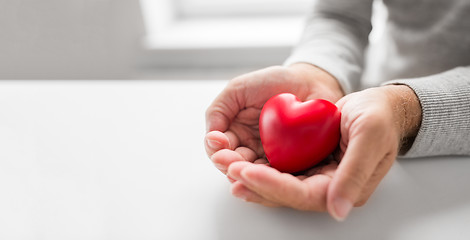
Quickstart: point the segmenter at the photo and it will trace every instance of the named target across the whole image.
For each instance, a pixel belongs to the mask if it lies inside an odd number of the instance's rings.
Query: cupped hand
[[[231,80],[224,90],[220,93],[206,111],[206,123],[207,133],[205,139],[206,152],[219,170],[225,173],[232,162],[239,161],[245,161],[259,163],[266,163],[259,135],[258,121],[262,107],[270,98],[280,93],[286,92],[294,94],[303,101],[316,98],[322,98],[335,102],[343,96],[341,88],[334,77],[322,70],[310,64],[299,63],[286,67],[277,66],[264,69],[243,75]]]
[[[295,177],[289,174],[281,173],[274,169],[264,165],[257,165],[242,161],[234,162],[228,169],[228,174],[235,181],[232,185],[232,191],[234,195],[246,200],[269,206],[286,206],[302,210],[327,211],[336,219],[340,221],[345,219],[353,206],[361,206],[367,201],[381,180],[392,166],[404,139],[412,139],[417,133],[421,119],[421,110],[418,99],[412,90],[405,85],[374,88],[351,94],[341,99],[337,104],[342,113],[340,146],[334,160],[329,161],[308,171],[303,175]]]

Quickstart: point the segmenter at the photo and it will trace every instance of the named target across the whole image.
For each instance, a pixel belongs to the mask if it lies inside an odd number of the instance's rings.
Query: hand
[[[242,162],[233,163],[228,170],[229,176],[236,180],[232,185],[233,194],[249,201],[256,202],[270,206],[286,206],[302,210],[327,211],[336,219],[340,221],[344,220],[353,206],[360,206],[364,204],[393,164],[403,139],[412,139],[417,133],[421,119],[421,110],[417,97],[411,89],[405,86],[399,85],[369,89],[361,92],[351,94],[341,99],[337,105],[342,112],[340,149],[336,155],[338,163],[331,160],[324,165],[313,168],[304,175],[295,177],[289,174],[281,173],[269,167]]]
[[[208,108],[206,114],[206,121],[207,132],[205,142],[206,152],[219,170],[226,174],[228,166],[235,161],[244,161],[260,163],[266,163],[259,135],[258,121],[261,110],[265,102],[270,98],[280,93],[287,92],[294,94],[304,101],[316,98],[323,98],[335,102],[343,96],[341,88],[335,78],[324,71],[312,65],[300,63],[285,67],[271,67],[247,74],[233,79]]]

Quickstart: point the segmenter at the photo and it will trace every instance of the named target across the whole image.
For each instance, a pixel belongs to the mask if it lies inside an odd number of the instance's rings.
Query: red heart
[[[331,154],[337,146],[340,138],[340,123],[341,113],[335,105],[326,100],[318,99],[302,102],[294,95],[289,93],[283,93],[273,97],[266,102],[261,112],[259,123],[261,141],[267,158],[271,166],[282,172],[294,173],[308,169],[317,164]]]

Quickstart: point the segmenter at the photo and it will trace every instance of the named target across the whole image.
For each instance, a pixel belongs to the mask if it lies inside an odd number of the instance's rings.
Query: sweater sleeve
[[[346,94],[352,92],[358,88],[363,66],[364,50],[368,43],[368,36],[372,28],[371,24],[372,0],[330,0],[328,1],[316,1],[308,18],[304,32],[299,44],[298,44],[289,58],[285,61],[285,65],[302,62],[312,64],[327,71],[337,79]]]
[[[421,126],[417,135],[409,150],[405,153],[403,157],[418,157],[442,155],[470,155],[470,66],[453,69],[439,74],[418,78],[389,81],[383,84],[401,84],[406,85],[413,89],[417,96],[420,102],[422,110],[422,117]]]

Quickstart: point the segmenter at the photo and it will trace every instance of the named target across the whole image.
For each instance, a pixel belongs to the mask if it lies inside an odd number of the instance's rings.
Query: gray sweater
[[[373,11],[379,9],[377,3],[373,7],[373,0],[319,0],[314,4],[301,41],[285,64],[304,62],[313,64],[327,71],[337,78],[346,93],[357,90],[367,82],[374,82],[378,84],[405,84],[412,88],[419,98],[422,109],[422,121],[420,130],[411,148],[404,156],[409,157],[444,155],[470,155],[470,0],[382,0],[386,10],[383,14],[383,31],[375,34],[375,39],[368,37],[372,29],[371,18]]]

